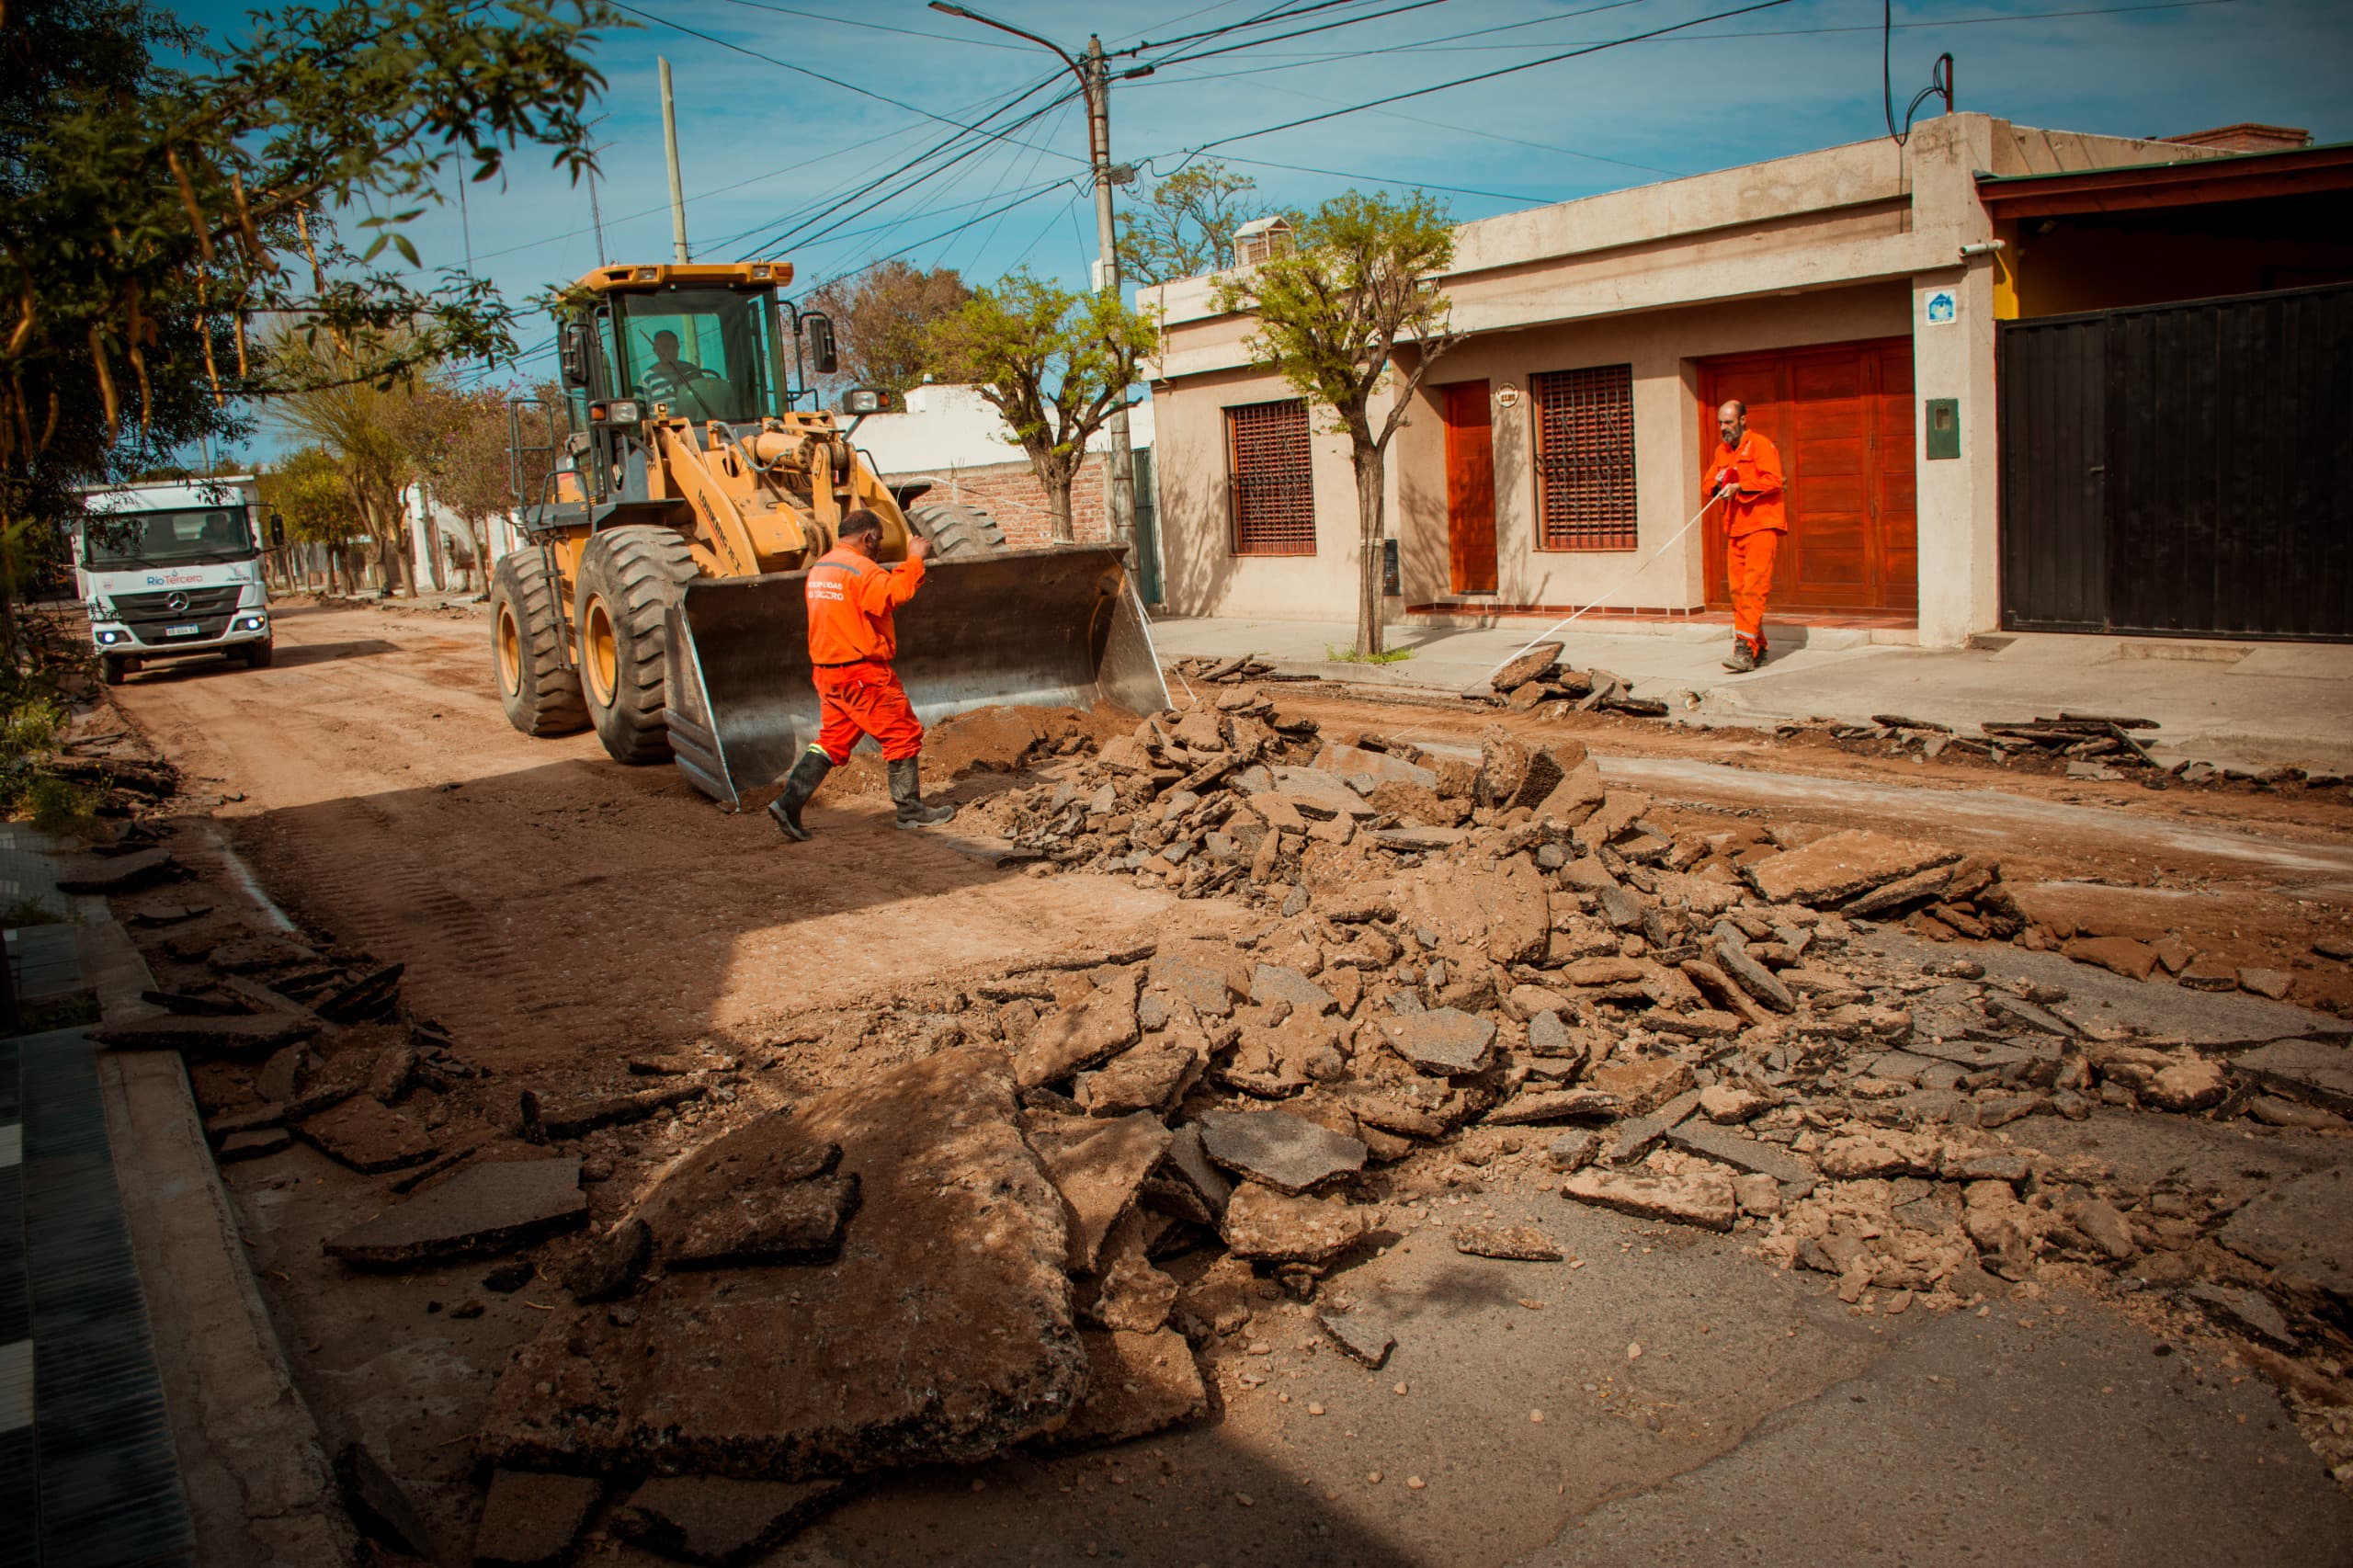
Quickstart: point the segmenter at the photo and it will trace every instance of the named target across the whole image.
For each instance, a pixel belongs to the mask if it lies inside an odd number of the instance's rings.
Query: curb
[[[99,1051],[97,1066],[119,1190],[141,1282],[147,1297],[152,1336],[201,1562],[303,1567],[352,1561],[358,1539],[333,1501],[336,1494],[318,1427],[300,1393],[251,1270],[233,1209],[222,1185],[182,1060],[176,1054]],[[155,1014],[138,994],[154,983],[141,954],[99,896],[78,899],[83,968],[108,1023]]]

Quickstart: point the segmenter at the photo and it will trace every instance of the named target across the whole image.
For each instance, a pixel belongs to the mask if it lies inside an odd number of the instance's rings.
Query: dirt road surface
[[[897,832],[879,799],[812,808],[819,842],[788,846],[763,814],[722,814],[670,767],[627,768],[609,762],[592,733],[534,741],[506,725],[492,687],[484,622],[472,616],[296,608],[280,615],[276,666],[261,673],[206,661],[163,666],[119,689],[120,706],[184,768],[191,791],[224,795],[218,820],[239,854],[293,919],[406,965],[413,1006],[462,1031],[488,1064],[525,1070],[578,1052],[662,1049],[710,1033],[751,1040],[780,1015],[844,1001],[901,975],[1017,960],[1067,943],[1081,924],[1101,940],[1154,924],[1175,901],[1120,883],[1073,884],[1006,876],[932,835]]]
[[[1267,1295],[1249,1338],[1214,1369],[1212,1420],[1109,1450],[892,1477],[761,1562],[824,1568],[884,1563],[1424,1564],[1597,1562],[1898,1562],[1963,1550],[2014,1560],[2339,1562],[2353,1512],[2266,1383],[2239,1374],[2216,1346],[2056,1288],[2029,1287],[1976,1314],[1859,1316],[1810,1276],[1777,1273],[1723,1237],[1472,1185],[1401,1204],[1390,1245],[1347,1276],[1348,1291],[1395,1314],[1399,1349],[1379,1372],[1336,1356],[1304,1307]],[[756,1053],[779,1020],[921,975],[1000,965],[1241,915],[1104,878],[1006,873],[933,835],[896,833],[873,798],[820,801],[813,845],[784,846],[763,816],[722,814],[667,767],[621,768],[588,736],[533,742],[508,728],[493,696],[483,621],[467,613],[291,606],[281,614],[274,669],[196,664],[142,676],[115,694],[123,711],[184,769],[191,814],[216,795],[215,824],[189,821],[178,846],[197,865],[212,833],[296,924],[406,966],[406,1000],[504,1079],[615,1081],[624,1056],[688,1047]],[[1798,800],[1819,820],[1927,827],[2002,852],[2014,875],[2131,884],[2184,904],[2183,926],[2270,959],[2344,924],[2353,817],[2342,801],[2107,790],[1855,758],[1735,739],[1598,726],[1586,735],[1606,766],[1689,813],[1734,815]],[[319,1239],[372,1211],[381,1187],[302,1148],[224,1172],[300,1385],[331,1438],[364,1440],[404,1480],[455,1561],[481,1496],[466,1446],[507,1354],[540,1332],[556,1290],[483,1290],[481,1265],[355,1278],[320,1256]],[[1415,730],[1421,744],[1473,746],[1487,718],[1306,699],[1327,730]],[[1453,1224],[1482,1218],[1542,1224],[1573,1261],[1556,1266],[1465,1257],[1446,1244]],[[2243,1165],[2238,1131],[2220,1126],[2161,1159]],[[599,1535],[583,1562],[656,1562]],[[815,1041],[798,1069],[819,1080],[847,1069]],[[238,864],[216,856],[207,891],[233,901]],[[590,1189],[597,1221],[612,1219],[618,1179]]]

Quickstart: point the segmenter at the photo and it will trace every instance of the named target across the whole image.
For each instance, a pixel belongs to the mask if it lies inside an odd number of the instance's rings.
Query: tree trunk
[[[1074,533],[1072,517],[1073,478],[1065,473],[1058,481],[1048,483],[1048,494],[1051,539],[1056,543],[1074,543]]]
[[[1384,652],[1382,617],[1384,551],[1384,453],[1367,432],[1350,432],[1359,527],[1359,586],[1356,651],[1359,658],[1375,658]]]
[[[473,566],[469,574],[468,583],[469,590],[473,591],[474,573],[479,573],[485,591],[488,584],[491,562],[487,548],[487,530],[481,519],[468,518],[466,524],[473,550]]]

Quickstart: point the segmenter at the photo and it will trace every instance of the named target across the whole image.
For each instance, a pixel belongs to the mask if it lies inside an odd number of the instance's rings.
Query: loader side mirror
[[[838,371],[838,356],[835,330],[829,317],[820,312],[806,312],[801,318],[801,329],[806,338],[813,368],[818,375],[832,375]]]
[[[587,335],[585,327],[577,322],[563,324],[559,333],[559,356],[562,379],[567,387],[585,387],[588,381],[587,364]]]

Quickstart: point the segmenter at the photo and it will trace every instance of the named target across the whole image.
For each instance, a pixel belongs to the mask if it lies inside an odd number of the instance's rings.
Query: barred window
[[[1308,417],[1304,401],[1295,399],[1228,407],[1230,508],[1233,553],[1240,555],[1314,555],[1316,549]]]
[[[1538,374],[1530,378],[1537,429],[1537,464],[1540,495],[1540,548],[1553,551],[1630,551],[1638,548],[1631,365],[1619,365]]]

